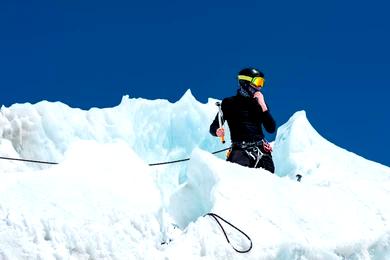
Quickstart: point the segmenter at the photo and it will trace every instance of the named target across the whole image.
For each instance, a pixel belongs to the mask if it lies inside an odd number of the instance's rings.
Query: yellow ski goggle
[[[251,77],[243,75],[239,75],[238,78],[240,80],[244,80],[248,81],[254,85],[254,86],[258,88],[262,88],[264,85],[264,81],[265,81],[263,77]]]

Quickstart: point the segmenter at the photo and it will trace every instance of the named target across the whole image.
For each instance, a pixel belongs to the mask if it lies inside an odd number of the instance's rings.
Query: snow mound
[[[250,169],[225,161],[223,153],[215,157],[209,152],[224,148],[217,139],[209,135],[208,128],[217,111],[214,99],[201,105],[188,90],[176,104],[161,100],[129,99],[126,95],[117,107],[101,109],[93,108],[87,111],[71,108],[64,104],[44,101],[36,104],[18,104],[0,109],[0,156],[4,156],[60,162],[53,166],[39,166],[29,163],[0,160],[0,259],[327,259],[390,259],[390,169],[336,146],[325,139],[311,126],[304,111],[297,112],[283,125],[278,128],[276,139],[273,143],[276,174],[260,169]],[[210,212],[216,213],[246,233],[252,239],[253,247],[249,253],[239,255],[227,242],[218,224],[210,217],[204,215]],[[227,224],[222,223],[233,246],[243,250],[249,247],[249,240]],[[149,163],[179,159],[189,157],[189,162],[151,167]],[[297,173],[303,176],[301,183],[296,181]]]

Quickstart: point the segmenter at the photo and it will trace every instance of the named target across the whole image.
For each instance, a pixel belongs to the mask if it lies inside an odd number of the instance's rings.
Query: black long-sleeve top
[[[221,108],[223,113],[222,124],[226,120],[230,129],[231,139],[232,142],[256,142],[262,140],[264,137],[262,126],[264,126],[265,130],[270,133],[274,133],[276,129],[276,124],[269,110],[263,112],[261,107],[255,98],[241,96],[238,94],[235,96],[226,98],[222,100]],[[219,127],[218,113],[210,126],[210,133],[214,136],[216,136],[216,131]]]

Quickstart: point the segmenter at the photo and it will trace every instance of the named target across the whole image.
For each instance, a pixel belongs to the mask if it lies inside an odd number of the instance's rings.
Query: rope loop
[[[208,213],[203,216],[209,216],[213,218],[217,223],[220,227],[227,241],[232,247],[236,252],[241,253],[248,253],[252,248],[253,244],[251,238],[244,232],[229,222],[218,215],[214,213]],[[234,247],[231,243],[227,235],[225,230],[219,220],[219,219],[221,220],[232,227],[233,228],[240,232],[242,234],[249,240],[250,244],[249,248],[245,250],[240,250]]]

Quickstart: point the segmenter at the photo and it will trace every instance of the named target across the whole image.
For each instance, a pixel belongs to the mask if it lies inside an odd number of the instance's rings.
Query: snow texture
[[[216,155],[209,153],[226,147],[208,133],[209,125],[218,111],[213,98],[206,104],[199,103],[188,90],[176,104],[163,100],[132,99],[125,96],[117,107],[103,109],[93,108],[87,111],[69,107],[63,103],[42,101],[36,104],[16,104],[0,109],[0,156],[58,162],[58,165],[46,165],[0,159],[0,259],[188,259],[390,259],[390,168],[365,159],[326,140],[311,126],[304,111],[297,111],[286,123],[279,127],[273,144],[276,175],[261,169],[250,169],[225,161],[224,153]],[[244,231],[252,239],[253,247],[249,253],[239,254],[227,242],[218,224],[210,216],[203,216],[209,212],[214,212]],[[249,241],[235,229],[223,224],[233,246],[243,250],[249,247]],[[152,167],[147,164],[179,159],[190,157],[190,161]],[[303,175],[301,183],[296,181],[296,174]]]

